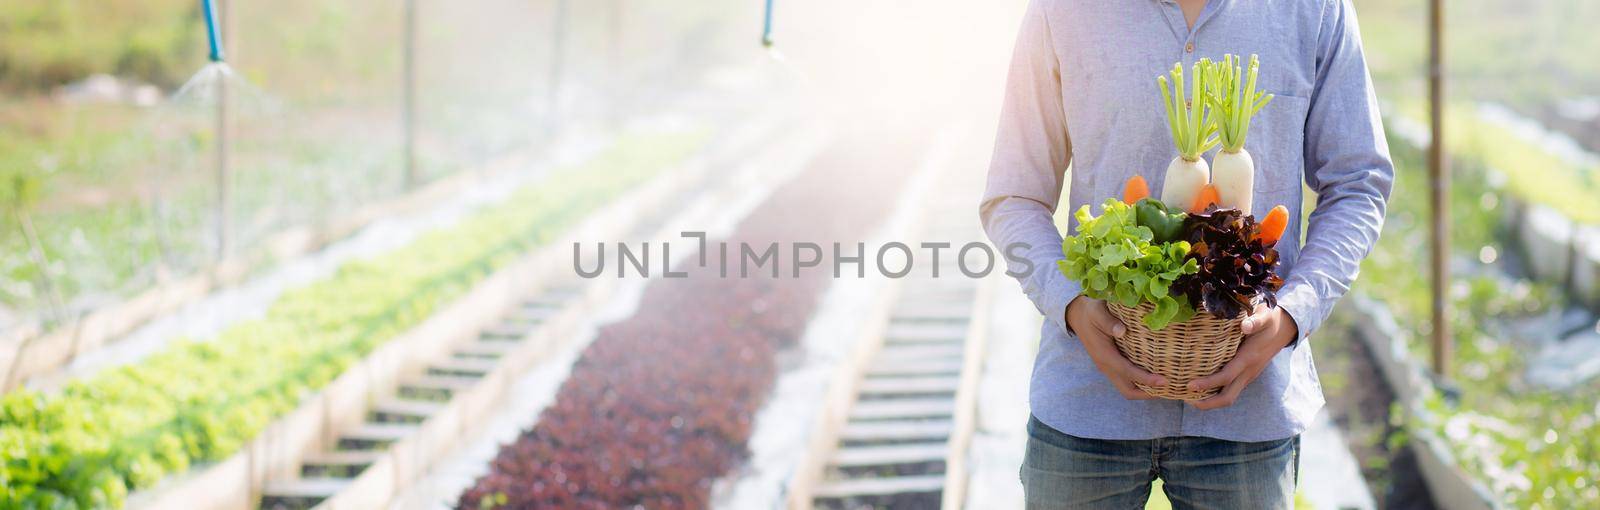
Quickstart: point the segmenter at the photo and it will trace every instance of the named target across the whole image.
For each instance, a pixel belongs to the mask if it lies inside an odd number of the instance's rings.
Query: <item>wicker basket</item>
[[[1108,300],[1109,310],[1126,325],[1126,331],[1122,338],[1115,340],[1116,346],[1132,363],[1150,372],[1164,376],[1169,382],[1163,389],[1137,385],[1141,389],[1156,397],[1177,400],[1199,400],[1216,394],[1221,390],[1192,391],[1187,388],[1189,381],[1216,373],[1234,357],[1243,338],[1241,324],[1246,315],[1242,313],[1233,319],[1223,320],[1206,313],[1198,313],[1186,321],[1173,323],[1158,331],[1152,331],[1142,320],[1146,314],[1154,310],[1154,305],[1146,302],[1132,309]]]

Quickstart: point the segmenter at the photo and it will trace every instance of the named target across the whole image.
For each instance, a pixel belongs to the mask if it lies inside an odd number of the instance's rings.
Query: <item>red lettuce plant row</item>
[[[625,321],[605,326],[579,359],[551,405],[533,428],[500,450],[489,472],[458,498],[459,508],[628,508],[675,509],[707,507],[711,484],[746,458],[753,417],[769,393],[776,374],[775,353],[796,343],[831,276],[831,259],[793,279],[786,258],[779,278],[771,278],[769,271],[752,271],[750,278],[720,277],[715,262],[683,279],[658,279],[648,285],[638,312]],[[895,184],[907,177],[917,150],[885,142],[884,137],[855,137],[875,141],[870,145],[832,147],[755,209],[728,239],[730,255],[738,253],[738,243],[750,243],[758,252],[772,242],[780,243],[780,254],[794,242],[843,243],[853,249],[888,212],[898,194]]]

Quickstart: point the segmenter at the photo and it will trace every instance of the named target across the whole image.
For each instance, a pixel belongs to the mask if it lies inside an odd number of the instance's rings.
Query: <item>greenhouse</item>
[[[80,0],[7,3],[0,18],[0,509],[1063,509],[1068,508],[1559,509],[1600,507],[1600,59],[1600,4],[1577,0],[1080,1],[488,0]]]

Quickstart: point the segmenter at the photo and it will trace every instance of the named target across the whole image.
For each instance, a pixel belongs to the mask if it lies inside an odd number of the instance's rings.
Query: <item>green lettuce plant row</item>
[[[27,389],[0,397],[0,509],[121,508],[128,491],[149,487],[168,475],[185,471],[195,463],[222,460],[240,449],[274,419],[294,409],[303,397],[323,386],[382,343],[422,322],[435,310],[531,248],[542,245],[618,195],[685,158],[704,141],[703,133],[630,136],[594,159],[519,189],[504,202],[475,213],[455,226],[426,233],[403,248],[369,259],[345,264],[331,278],[284,293],[261,318],[233,325],[210,341],[184,341],[138,363],[109,370],[50,395]]]
[[[1105,200],[1100,217],[1092,217],[1087,204],[1074,213],[1078,224],[1078,235],[1065,237],[1063,244],[1064,259],[1058,263],[1060,271],[1070,279],[1081,282],[1083,294],[1091,298],[1115,302],[1133,308],[1144,302],[1151,302],[1155,309],[1144,317],[1144,321],[1151,329],[1160,329],[1173,322],[1181,322],[1193,316],[1196,311],[1185,297],[1171,292],[1171,287],[1178,277],[1198,272],[1198,262],[1187,258],[1191,244],[1181,240],[1163,244],[1153,243],[1155,236],[1150,227],[1138,224],[1135,207],[1113,198]]]

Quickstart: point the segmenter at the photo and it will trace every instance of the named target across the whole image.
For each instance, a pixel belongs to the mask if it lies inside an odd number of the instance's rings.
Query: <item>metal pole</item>
[[[1447,297],[1449,277],[1448,257],[1449,247],[1449,202],[1450,176],[1446,160],[1443,120],[1445,101],[1443,88],[1444,76],[1442,29],[1442,0],[1429,0],[1429,32],[1428,90],[1430,109],[1430,125],[1431,141],[1428,150],[1428,164],[1430,180],[1431,236],[1432,346],[1432,365],[1437,376],[1448,377],[1450,370],[1450,362],[1454,351],[1447,308]]]
[[[229,99],[226,74],[219,74],[215,82],[216,116],[216,154],[215,183],[217,194],[217,257],[219,261],[226,259],[230,251],[232,241],[231,222],[231,195],[229,187],[231,180],[229,165],[229,128],[230,124]],[[215,62],[221,62],[223,57],[220,49],[216,48],[219,39],[224,39],[231,35],[231,26],[232,12],[231,3],[225,0],[219,0],[220,21],[215,31],[221,35],[213,36],[213,47],[211,56]]]
[[[217,138],[215,160],[215,185],[217,189],[217,209],[216,213],[218,218],[217,231],[218,247],[217,256],[219,260],[226,258],[230,247],[230,195],[228,187],[230,179],[228,165],[229,142],[228,135],[229,115],[227,101],[227,88],[225,80],[219,78],[216,82],[216,126]]]
[[[547,111],[550,118],[551,130],[556,126],[559,116],[560,89],[564,64],[564,50],[567,10],[568,4],[567,0],[557,0],[553,23],[553,43]]]
[[[403,105],[402,109],[403,137],[403,153],[404,168],[403,187],[407,190],[413,189],[418,183],[415,152],[416,125],[415,82],[416,75],[415,52],[416,26],[416,9],[415,0],[404,0],[403,53]]]
[[[608,52],[608,63],[611,79],[609,85],[610,104],[607,115],[610,122],[617,123],[620,119],[622,110],[621,105],[625,74],[622,69],[621,57],[623,33],[624,0],[612,0],[611,5],[610,34]]]

